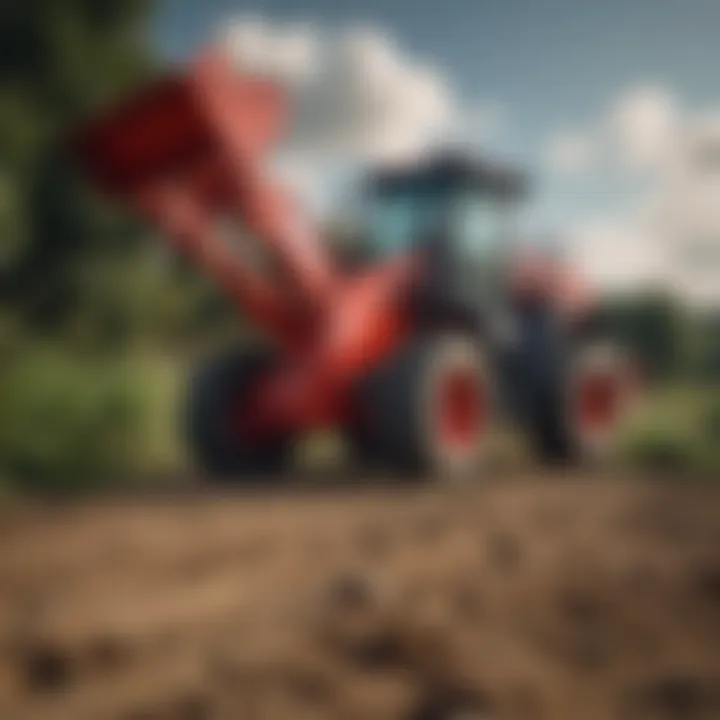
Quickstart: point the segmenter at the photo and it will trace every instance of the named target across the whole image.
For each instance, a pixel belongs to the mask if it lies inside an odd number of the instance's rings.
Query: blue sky
[[[639,180],[608,163],[596,163],[592,171],[571,174],[559,172],[547,162],[547,146],[560,134],[598,126],[623,94],[641,87],[660,87],[688,114],[720,106],[720,0],[363,0],[259,0],[249,3],[230,0],[164,0],[156,20],[155,33],[164,57],[182,60],[211,36],[214,29],[226,18],[251,13],[276,21],[301,20],[329,28],[358,24],[371,25],[395,37],[403,48],[438,70],[466,105],[499,104],[504,110],[504,123],[487,141],[490,152],[514,159],[533,170],[536,178],[536,197],[534,205],[541,223],[573,222],[592,215],[617,214],[635,199]]]
[[[560,120],[572,120],[597,111],[604,101],[621,87],[637,80],[656,79],[677,88],[692,102],[711,101],[718,88],[717,74],[720,63],[720,3],[715,0],[400,0],[303,0],[258,0],[250,4],[231,0],[164,0],[155,26],[164,53],[179,58],[198,45],[224,17],[249,11],[280,19],[303,19],[333,26],[362,21],[388,30],[418,54],[445,68],[461,90],[471,96],[496,97],[515,109],[525,131],[530,134],[551,128]]]

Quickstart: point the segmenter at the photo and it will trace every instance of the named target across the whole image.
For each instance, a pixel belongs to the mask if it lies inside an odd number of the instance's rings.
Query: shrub
[[[143,408],[142,395],[133,378],[120,363],[89,361],[57,353],[29,353],[6,365],[0,381],[0,474],[11,478],[16,488],[47,491],[73,491],[107,484],[135,470],[143,437]]]
[[[675,472],[690,469],[697,463],[697,450],[687,438],[655,428],[649,428],[642,431],[637,431],[624,442],[623,457],[633,466],[656,472]]]
[[[643,414],[628,431],[622,446],[622,454],[625,460],[633,466],[657,472],[675,472],[684,471],[706,473],[720,473],[720,399],[715,389],[704,387],[677,387],[652,398]]]
[[[710,406],[705,413],[703,420],[703,427],[704,433],[709,441],[716,443],[720,447],[720,400]]]

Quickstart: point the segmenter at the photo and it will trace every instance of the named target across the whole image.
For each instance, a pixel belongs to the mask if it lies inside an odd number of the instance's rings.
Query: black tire
[[[488,413],[493,404],[490,395],[489,364],[480,346],[468,337],[459,333],[418,338],[363,379],[358,388],[359,422],[348,434],[357,460],[365,466],[411,476],[466,476],[478,469],[487,447],[487,428],[489,417],[484,417],[462,445],[450,445],[442,441],[438,424],[438,389],[443,377],[461,372],[481,389],[483,407],[478,402],[478,412]]]
[[[582,431],[575,409],[575,402],[578,380],[591,364],[611,378],[617,378],[619,393],[625,393],[621,385],[626,359],[620,348],[600,338],[574,336],[556,315],[549,311],[539,314],[526,323],[523,332],[522,390],[524,395],[525,418],[535,450],[544,462],[554,465],[571,465],[604,462],[612,457],[616,449],[618,436],[617,431],[623,414],[619,408],[616,420],[602,435],[591,436]]]
[[[211,479],[224,482],[245,481],[276,475],[284,469],[289,444],[282,437],[259,443],[252,440],[243,440],[235,418],[238,411],[261,376],[271,368],[274,361],[272,355],[265,351],[234,349],[209,360],[202,365],[190,382],[185,415],[187,435],[196,464]]]

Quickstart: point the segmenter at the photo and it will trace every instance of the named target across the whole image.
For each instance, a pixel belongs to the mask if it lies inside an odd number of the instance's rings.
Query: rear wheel
[[[193,455],[200,469],[216,480],[231,482],[274,475],[283,469],[287,455],[287,442],[281,438],[259,441],[248,437],[244,425],[244,413],[250,393],[262,377],[272,368],[274,360],[271,354],[261,351],[235,349],[210,360],[201,366],[190,384],[186,409],[186,431]]]
[[[544,460],[555,463],[602,462],[611,458],[616,450],[620,427],[626,415],[632,393],[629,361],[620,348],[605,342],[590,341],[567,349],[567,358],[552,372],[548,373],[545,387],[536,394],[533,421],[536,446]]]
[[[463,335],[449,334],[418,339],[374,371],[362,382],[358,393],[359,421],[350,434],[357,455],[364,464],[406,474],[421,475],[466,476],[476,469],[486,453],[493,404],[488,361],[478,344]]]

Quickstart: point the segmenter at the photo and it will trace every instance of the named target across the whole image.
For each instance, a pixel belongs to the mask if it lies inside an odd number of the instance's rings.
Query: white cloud
[[[610,111],[608,120],[612,140],[616,145],[619,156],[629,167],[637,169],[655,168],[666,160],[669,152],[675,142],[680,118],[676,102],[669,93],[660,87],[641,86],[630,90],[620,97]]]
[[[658,228],[678,242],[693,242],[709,237],[720,238],[720,117],[715,115],[699,118],[685,127],[677,142],[672,148],[672,154],[667,166],[659,179],[654,205],[655,221]]]
[[[635,210],[629,215],[612,222],[590,221],[575,232],[573,251],[578,261],[599,284],[610,289],[642,285],[648,281],[662,284],[691,303],[720,305],[720,115],[712,114],[674,125],[672,140],[662,147],[662,154],[655,156],[652,176],[647,192],[636,204]]]
[[[642,223],[621,219],[617,220],[593,220],[575,229],[571,234],[573,242],[570,249],[571,259],[592,282],[607,291],[621,291],[636,290],[665,283],[667,272],[667,254],[664,248],[654,240]]]
[[[640,85],[625,91],[602,114],[600,118],[577,130],[560,132],[548,142],[545,157],[550,169],[560,173],[576,175],[594,170],[601,158],[611,166],[616,166],[628,171],[656,171],[670,159],[677,143],[681,125],[681,117],[677,103],[669,92],[658,86]]]
[[[670,92],[658,86],[638,86],[623,93],[610,105],[600,120],[577,132],[560,132],[548,146],[546,157],[549,167],[558,172],[577,175],[594,171],[600,158],[606,166],[619,171],[618,180],[642,177],[644,189],[637,194],[630,212],[610,220],[590,219],[572,233],[572,252],[577,262],[601,285],[609,289],[625,288],[660,282],[692,302],[720,303],[720,112],[695,117],[683,110]]]
[[[341,33],[329,43],[326,64],[304,114],[299,120],[296,144],[303,147],[311,146],[318,151],[351,157],[360,160],[402,160],[416,155],[425,149],[444,125],[451,121],[456,108],[448,82],[437,72],[422,64],[406,53],[390,38],[377,30],[354,29]]]
[[[318,69],[320,48],[320,38],[311,26],[298,23],[272,24],[259,17],[248,16],[228,23],[219,31],[216,42],[227,51],[237,70],[250,74],[267,76],[285,83],[292,87],[302,84],[315,75]]]
[[[684,126],[673,148],[669,162],[658,180],[647,216],[648,226],[662,244],[667,246],[671,258],[673,286],[687,298],[701,303],[720,302],[720,115],[712,114],[695,119]]]
[[[545,154],[546,163],[551,169],[564,174],[577,174],[588,170],[594,164],[596,149],[596,141],[591,133],[575,132],[567,131],[560,134],[550,142]]]
[[[363,161],[381,159],[403,159],[420,153],[454,117],[458,109],[448,81],[434,69],[422,63],[399,47],[390,36],[376,29],[358,27],[337,31],[324,31],[308,26],[270,22],[248,18],[235,21],[223,29],[218,39],[230,52],[239,70],[279,79],[293,92],[293,130],[285,143],[294,156],[331,157]]]

